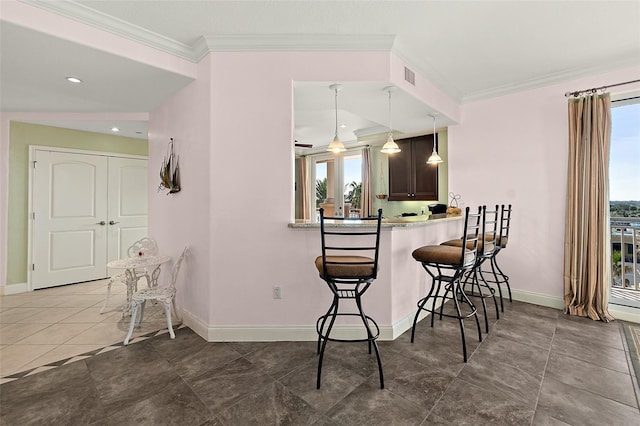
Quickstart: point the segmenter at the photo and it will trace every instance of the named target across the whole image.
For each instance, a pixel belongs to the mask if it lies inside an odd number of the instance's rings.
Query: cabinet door
[[[389,156],[389,201],[397,201],[410,200],[413,188],[412,155],[412,151],[411,140],[405,140],[403,141],[396,141],[401,151]]]
[[[413,166],[415,178],[412,200],[430,200],[428,201],[438,200],[438,166],[425,163],[433,151],[433,135],[427,135],[413,139]]]

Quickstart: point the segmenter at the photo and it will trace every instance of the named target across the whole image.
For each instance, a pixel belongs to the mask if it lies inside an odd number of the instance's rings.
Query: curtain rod
[[[640,80],[633,80],[620,83],[604,86],[576,91],[570,92],[565,92],[565,97],[578,97],[586,93],[590,93],[594,94],[599,91],[603,91],[609,88],[614,87],[640,82]]]

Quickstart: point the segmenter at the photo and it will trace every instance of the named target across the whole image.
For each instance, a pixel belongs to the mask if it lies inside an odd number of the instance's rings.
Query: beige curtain
[[[308,178],[307,157],[300,157],[296,159],[298,167],[297,166],[298,174],[296,181],[297,183],[297,198],[299,217],[303,219],[310,219],[310,209],[308,193],[308,184],[309,176]]]
[[[361,202],[361,217],[367,217],[373,215],[373,201],[372,197],[373,193],[371,154],[370,147],[363,148],[362,157],[362,179]]]
[[[609,232],[609,203],[608,180],[609,151],[611,126],[610,113],[610,94],[584,96],[577,99],[570,99],[568,107],[569,131],[569,150],[567,204],[565,225],[564,276],[564,295],[565,313],[607,322],[614,319],[608,311],[609,290],[611,283],[611,252]]]

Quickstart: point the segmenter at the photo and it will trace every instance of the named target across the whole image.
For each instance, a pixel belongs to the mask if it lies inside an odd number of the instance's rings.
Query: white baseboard
[[[11,284],[0,287],[0,295],[11,295],[16,294],[25,293],[28,291],[28,287],[26,282],[23,283]]]
[[[275,325],[210,326],[189,312],[182,310],[183,322],[195,332],[209,342],[227,342],[258,341],[262,342],[275,341],[316,341],[318,336],[314,325],[301,326]],[[415,311],[414,310],[392,325],[380,325],[379,341],[392,341],[412,327]],[[332,337],[347,339],[356,339],[365,337],[362,325],[335,325],[332,331]],[[429,314],[422,312],[418,321],[423,320]],[[436,309],[441,305],[439,300],[436,304]]]
[[[613,317],[617,319],[636,323],[640,323],[640,308],[636,308],[612,304],[609,304],[609,312]]]
[[[183,311],[184,323],[199,335],[209,342],[272,341],[315,341],[317,337],[315,325],[298,326],[276,325],[211,326],[207,324],[187,311]],[[512,299],[519,301],[562,310],[564,307],[563,298],[516,289],[512,289]],[[391,325],[380,325],[380,341],[389,341],[395,339],[412,327],[415,311],[412,311]],[[640,309],[632,308],[610,304],[609,311],[615,318],[627,321],[640,323]],[[340,338],[362,338],[364,333],[360,325],[336,325],[332,331],[332,336]],[[422,322],[429,314],[422,312],[418,320]],[[505,303],[508,303],[508,296],[504,293]],[[435,307],[437,308],[441,305],[439,300]]]
[[[562,297],[551,296],[517,289],[512,289],[512,299],[532,304],[559,309],[564,309],[564,302]],[[508,293],[503,290],[503,298],[508,304]]]
[[[563,298],[544,295],[520,290],[512,289],[512,296],[514,300],[545,306],[562,310],[564,309],[564,303]],[[609,303],[608,312],[616,319],[637,323],[640,323],[640,308],[636,308],[618,305]]]

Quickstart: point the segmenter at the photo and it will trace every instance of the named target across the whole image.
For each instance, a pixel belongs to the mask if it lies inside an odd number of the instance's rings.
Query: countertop
[[[417,216],[397,217],[383,218],[381,228],[403,228],[427,226],[433,224],[457,220],[461,220],[464,216],[455,216],[433,219],[429,219],[429,215],[421,215]],[[375,221],[352,220],[346,221],[326,221],[325,226],[330,227],[371,227],[375,226]],[[296,220],[295,222],[287,224],[289,228],[320,228],[319,222],[307,220]]]

